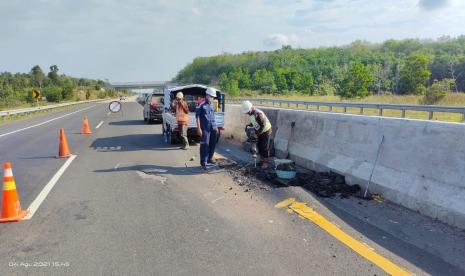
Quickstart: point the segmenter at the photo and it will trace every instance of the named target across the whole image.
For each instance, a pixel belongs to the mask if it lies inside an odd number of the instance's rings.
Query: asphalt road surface
[[[161,125],[146,125],[142,119],[142,107],[134,102],[124,102],[123,113],[109,114],[107,103],[90,104],[0,125],[0,162],[11,162],[23,210],[28,207],[67,160],[57,158],[59,128],[64,127],[71,152],[77,156],[68,166],[30,220],[0,225],[0,275],[6,275],[235,275],[386,275],[385,271],[350,248],[307,219],[275,207],[276,203],[296,195],[290,190],[246,192],[225,173],[203,174],[198,167],[198,146],[184,152],[162,140]],[[320,213],[357,240],[408,272],[418,275],[464,275],[462,270],[433,255],[411,246],[356,219],[341,221],[340,215],[314,203]],[[84,115],[88,115],[93,134],[88,135],[80,134]],[[368,237],[374,234],[390,238],[390,246],[384,246]],[[300,195],[300,201],[311,200],[311,195]]]

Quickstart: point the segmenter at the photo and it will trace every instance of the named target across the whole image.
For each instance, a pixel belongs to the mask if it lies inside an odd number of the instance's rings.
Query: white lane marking
[[[31,219],[42,203],[60,178],[68,167],[69,167],[72,161],[78,156],[74,155],[70,156],[67,160],[62,166],[55,174],[46,185],[39,194],[30,205],[28,209],[29,213],[30,214],[26,215],[24,219],[27,220]]]
[[[27,127],[13,131],[7,133],[1,134],[0,133],[0,138],[2,137],[16,133],[29,129],[46,124],[47,123],[60,119],[76,113],[89,109],[96,106],[96,105],[88,107],[69,113],[55,118],[39,123],[40,124],[38,124]]]
[[[97,130],[104,122],[105,121],[101,121],[96,127]]]

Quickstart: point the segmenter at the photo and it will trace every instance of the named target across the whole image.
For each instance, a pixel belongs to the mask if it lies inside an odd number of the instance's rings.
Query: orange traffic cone
[[[8,162],[4,164],[3,192],[2,190],[2,206],[0,222],[8,222],[19,221],[23,219],[28,213],[28,211],[23,211],[21,208],[12,171],[11,164]]]
[[[63,128],[61,128],[60,131],[59,151],[57,158],[67,158],[71,156],[72,155],[69,150],[67,140]]]
[[[89,126],[87,115],[86,115],[84,119],[82,130],[82,134],[90,134],[92,133]]]

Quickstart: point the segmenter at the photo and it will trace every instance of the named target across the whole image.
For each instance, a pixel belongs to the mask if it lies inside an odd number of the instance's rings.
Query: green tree
[[[62,90],[60,87],[51,85],[45,88],[44,89],[44,94],[48,102],[58,102],[62,100]]]
[[[33,85],[37,87],[42,88],[45,77],[45,75],[39,65],[35,65],[31,70],[29,74],[30,74],[32,82]]]
[[[274,77],[272,73],[266,69],[260,69],[256,71],[255,71],[252,78],[253,80],[253,88],[259,90],[261,90],[266,93],[270,93],[276,91],[276,86],[274,81]]]
[[[312,74],[308,72],[304,72],[306,73],[303,73],[301,79],[300,77],[300,82],[298,85],[298,90],[305,93],[306,94],[311,95],[313,91],[313,86],[314,82]]]
[[[282,69],[281,69],[277,71],[275,75],[275,82],[278,92],[283,93],[287,92],[288,88],[287,84],[287,80],[285,75],[285,71]]]
[[[60,85],[62,89],[62,99],[68,100],[72,98],[73,97],[75,85],[72,79],[68,77],[64,76],[62,77],[60,77]]]
[[[328,80],[323,80],[317,87],[315,91],[315,94],[321,96],[332,96],[336,94],[336,90],[332,83]]]
[[[54,65],[50,66],[50,73],[49,71],[48,76],[53,84],[58,84],[59,78],[59,77],[58,73],[59,69],[57,65]]]
[[[372,85],[373,79],[372,75],[367,66],[360,62],[356,60],[352,65],[346,77],[343,81],[338,92],[339,96],[343,98],[353,98],[357,97],[362,98],[370,95],[369,88]]]
[[[414,53],[407,57],[405,64],[402,69],[400,73],[400,92],[404,94],[410,93],[421,94],[426,90],[426,86],[429,79],[431,73],[428,68],[429,63],[429,59],[426,55],[419,53]]]
[[[447,93],[451,92],[452,87],[455,85],[455,81],[452,79],[445,79],[441,81],[439,81],[435,80],[432,85],[432,86],[427,89],[423,98],[422,101],[425,104],[435,104],[447,95]]]

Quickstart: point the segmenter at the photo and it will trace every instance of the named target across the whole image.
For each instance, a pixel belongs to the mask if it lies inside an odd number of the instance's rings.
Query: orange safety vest
[[[184,125],[188,125],[189,121],[189,114],[184,112],[183,107],[179,105],[176,105],[176,119],[178,124]]]

